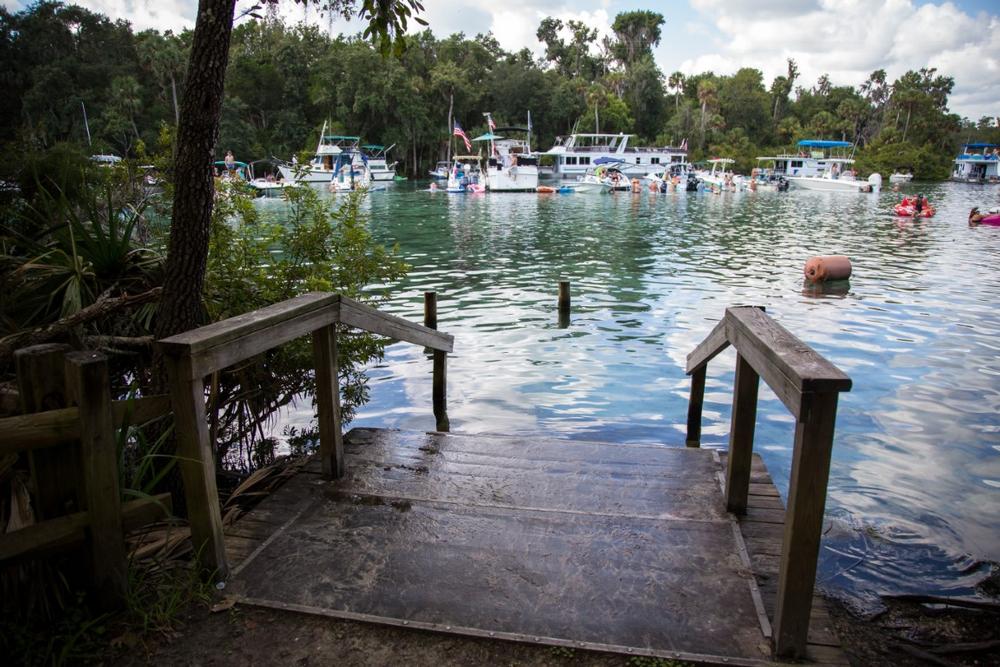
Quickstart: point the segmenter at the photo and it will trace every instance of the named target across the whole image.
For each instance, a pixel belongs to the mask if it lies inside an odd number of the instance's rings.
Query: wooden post
[[[203,576],[224,579],[229,575],[211,443],[209,439],[205,410],[205,389],[202,377],[192,377],[191,358],[187,354],[180,357],[167,355],[163,357],[168,371],[171,403],[175,417],[178,463],[182,476],[194,550],[202,569]]]
[[[838,397],[838,392],[804,395],[795,430],[795,437],[779,577],[775,617],[775,652],[779,657],[805,658],[809,622],[826,498]]]
[[[81,456],[86,503],[89,516],[89,533],[93,575],[92,585],[102,605],[107,608],[117,607],[125,600],[127,585],[127,564],[124,540],[119,481],[118,455],[106,357],[102,354],[91,352],[72,352],[65,356],[65,374],[68,394],[73,397],[79,408]]]
[[[700,447],[700,438],[706,376],[707,368],[707,363],[691,373],[691,391],[688,409],[686,445],[690,447]]]
[[[323,476],[327,479],[337,479],[343,476],[345,470],[340,407],[339,373],[336,329],[336,325],[328,325],[313,332],[312,337],[316,382],[317,415],[320,437],[320,456]]]
[[[727,510],[740,516],[746,513],[749,487],[759,384],[759,375],[741,355],[737,354],[729,445],[726,491]]]
[[[32,451],[29,456],[29,463],[36,490],[35,512],[39,520],[50,519],[82,510],[81,452],[74,442]],[[22,413],[27,414],[66,407],[65,354],[72,348],[63,344],[45,344],[23,348],[15,352],[15,362]]]
[[[571,302],[570,281],[559,281],[558,303],[559,327],[564,328],[568,327],[570,322]]]
[[[450,431],[450,423],[447,413],[447,353],[440,350],[433,350],[433,370],[432,393],[433,412],[435,417],[437,431],[446,432]],[[437,297],[436,292],[424,292],[424,325],[429,328],[437,330]]]
[[[437,330],[437,297],[436,292],[430,291],[424,293],[424,326]]]

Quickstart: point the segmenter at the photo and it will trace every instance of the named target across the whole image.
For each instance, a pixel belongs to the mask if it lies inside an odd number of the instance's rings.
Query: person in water
[[[925,200],[922,194],[918,194],[914,201],[914,215],[920,215],[925,205]]]
[[[981,213],[979,211],[978,207],[973,207],[970,212],[968,220],[970,226],[975,226],[979,224],[985,216]]]

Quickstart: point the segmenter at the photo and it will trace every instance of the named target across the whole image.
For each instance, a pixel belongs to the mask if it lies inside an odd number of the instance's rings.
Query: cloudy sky
[[[800,66],[800,84],[808,86],[826,72],[835,84],[858,85],[875,69],[884,68],[892,79],[909,69],[932,67],[956,80],[950,110],[975,120],[985,115],[1000,116],[1000,6],[993,0],[957,0],[953,2],[928,2],[908,0],[675,0],[669,3],[646,0],[508,0],[491,6],[478,0],[423,0],[431,29],[441,37],[458,31],[470,36],[491,30],[503,47],[511,51],[525,47],[541,53],[534,31],[545,16],[582,20],[606,34],[617,12],[648,8],[665,16],[662,42],[654,54],[662,71],[731,73],[746,65],[763,70],[767,81],[784,71],[786,58],[794,58]],[[76,3],[109,16],[129,20],[137,28],[180,29],[193,26],[196,0],[80,0]],[[281,11],[288,20],[310,20],[338,32],[357,33],[360,23],[328,22],[313,9],[306,17],[301,5],[284,1]],[[11,10],[23,8],[26,0],[0,0]],[[238,10],[250,6],[253,0],[238,0]]]

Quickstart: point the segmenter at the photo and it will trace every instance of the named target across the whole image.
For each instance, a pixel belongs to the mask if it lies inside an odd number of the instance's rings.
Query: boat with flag
[[[487,133],[473,139],[474,142],[487,142],[489,147],[485,170],[487,187],[491,192],[514,191],[535,191],[538,186],[538,169],[537,158],[531,154],[530,141],[531,128],[529,115],[527,128],[511,127],[497,128],[490,113],[485,113],[488,129]]]

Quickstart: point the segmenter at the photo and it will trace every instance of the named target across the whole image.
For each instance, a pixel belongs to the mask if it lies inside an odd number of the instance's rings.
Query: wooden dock
[[[729,665],[772,664],[772,625],[785,510],[760,457],[753,457],[747,514],[741,519],[726,511],[725,466],[718,452],[710,449],[565,441],[549,439],[355,429],[344,437],[345,477],[325,481],[318,459],[229,529],[224,540],[232,573],[228,588],[242,603],[434,631]],[[820,598],[814,598],[806,658],[819,665],[847,664]]]

